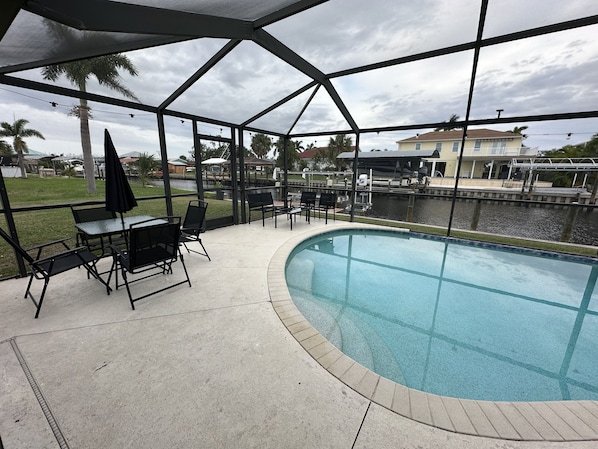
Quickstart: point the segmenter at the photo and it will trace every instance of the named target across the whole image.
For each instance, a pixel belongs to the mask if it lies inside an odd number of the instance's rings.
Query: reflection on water
[[[483,203],[477,231],[528,238],[559,241],[567,213],[567,209],[560,209],[514,206],[501,203]],[[448,200],[422,198],[416,198],[412,222],[447,227],[452,203]],[[571,243],[591,245],[598,245],[598,211],[591,212],[579,211],[571,239]],[[406,219],[408,200],[397,197],[375,196],[369,216],[402,221]],[[465,202],[461,201],[456,203],[453,221],[453,228],[469,230],[476,202]]]
[[[382,231],[360,231],[330,232],[304,242],[295,250],[287,263],[286,278],[290,293],[300,311],[324,337],[350,357],[379,374],[413,388],[444,396],[497,401],[531,401],[582,399],[598,400],[598,362],[596,342],[598,337],[598,263],[582,258],[542,256],[537,252],[504,250],[492,245],[477,245]]]
[[[555,241],[559,242],[568,209],[559,209],[515,206],[502,203],[483,203],[477,231],[520,237]],[[449,220],[451,201],[447,200],[424,198],[416,198],[412,222],[446,227]],[[368,216],[401,221],[406,220],[408,201],[406,197],[379,195],[374,194],[372,209],[368,212]],[[598,246],[598,212],[579,211],[570,242],[574,243]],[[460,201],[456,204],[452,228],[469,230],[476,202],[471,201],[467,202]],[[196,191],[195,180],[186,180],[172,179],[171,186],[178,189]],[[163,185],[161,181],[153,181],[157,185]]]

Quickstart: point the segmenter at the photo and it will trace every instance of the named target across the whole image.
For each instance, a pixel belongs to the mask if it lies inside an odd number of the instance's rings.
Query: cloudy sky
[[[475,40],[480,5],[478,0],[422,0],[417,2],[390,0],[332,0],[265,29],[325,74]],[[480,56],[470,117],[474,119],[495,118],[497,109],[503,109],[502,117],[595,110],[598,103],[598,60],[597,25],[484,48]],[[453,113],[464,119],[474,52],[466,51],[449,55],[333,79],[333,83],[355,121],[363,128],[446,121]],[[308,83],[310,79],[252,42],[243,42],[171,105],[171,109],[241,123]],[[144,104],[158,105],[228,41],[215,39],[201,39],[126,53],[139,71],[138,77],[123,76],[123,82]],[[43,133],[47,140],[29,139],[30,148],[46,153],[76,155],[81,153],[78,119],[66,115],[76,100],[44,93],[0,85],[0,121],[29,120],[29,126]],[[598,14],[598,3],[594,0],[572,0],[565,2],[550,0],[490,0],[483,37],[491,37],[558,22]],[[109,129],[119,152],[140,151],[158,155],[159,149],[156,118],[153,114],[92,103],[93,120],[91,124],[93,152],[99,156],[103,151],[103,129]],[[505,131],[517,126],[528,126],[525,144],[542,151],[587,141],[598,132],[598,119],[568,121],[518,123],[491,126]],[[349,128],[323,87],[317,93],[291,133],[315,132]],[[255,122],[255,126],[286,133],[311,94],[311,90]],[[168,157],[188,155],[192,148],[191,122],[166,117]],[[415,131],[361,134],[361,150],[381,149],[396,150],[396,141],[415,135]],[[200,125],[200,133],[227,136],[228,130],[212,125]],[[303,145],[326,146],[329,136],[302,138]],[[35,69],[11,75],[38,81],[42,80],[40,69]],[[92,80],[88,91],[112,95]],[[62,78],[57,84],[70,88],[69,82]],[[244,145],[249,146],[251,136],[247,132]],[[4,64],[0,45],[0,67]]]

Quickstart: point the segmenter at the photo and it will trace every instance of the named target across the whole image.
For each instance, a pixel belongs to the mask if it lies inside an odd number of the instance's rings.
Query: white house
[[[517,133],[484,129],[468,129],[465,141],[460,178],[467,178],[507,179],[513,175],[510,164],[511,159],[523,156],[534,157],[538,154],[537,148],[529,148],[522,144],[523,136]],[[456,177],[457,169],[457,164],[463,138],[463,129],[436,131],[417,135],[397,142],[399,151],[426,151],[436,150],[439,154],[439,159],[431,159],[427,161],[429,176]]]

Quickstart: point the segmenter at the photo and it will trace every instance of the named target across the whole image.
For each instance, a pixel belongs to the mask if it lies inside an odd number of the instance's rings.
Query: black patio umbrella
[[[105,155],[105,186],[106,210],[120,213],[121,219],[124,225],[123,213],[130,210],[137,205],[137,203],[119,159],[110,135],[106,128],[104,145]]]

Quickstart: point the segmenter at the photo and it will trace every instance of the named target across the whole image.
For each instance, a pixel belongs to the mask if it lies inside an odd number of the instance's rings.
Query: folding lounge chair
[[[187,249],[188,253],[193,252],[207,257],[211,262],[211,260],[201,240],[200,235],[204,230],[204,225],[208,204],[201,200],[189,201],[188,206],[181,230],[180,242]],[[203,253],[195,250],[190,250],[186,243],[197,242],[201,245],[204,252]]]
[[[125,251],[116,246],[112,246],[114,258],[113,265],[116,281],[116,289],[118,289],[118,266],[120,269],[132,309],[135,310],[134,302],[186,283],[191,284],[183,258],[179,248],[179,241],[181,229],[180,217],[164,217],[156,218],[133,224],[129,227],[128,244]],[[131,291],[131,284],[158,275],[172,273],[172,264],[180,258],[185,274],[185,279],[141,296],[134,298]],[[135,275],[142,274],[144,276],[129,280],[129,275]]]
[[[78,247],[73,249],[69,249],[65,242],[66,239],[50,242],[30,248],[38,250],[35,259],[4,231],[0,227],[0,234],[29,265],[31,270],[28,285],[24,297],[29,297],[36,307],[36,311],[35,318],[38,318],[48,285],[51,277],[75,268],[84,267],[88,273],[105,285],[109,295],[111,289],[106,282],[104,282],[97,272],[95,265],[99,258],[98,256],[90,252],[88,248],[84,247]],[[42,249],[54,244],[63,244],[68,250],[45,258],[40,258]],[[31,292],[33,278],[44,281],[44,285],[41,293],[37,301]]]

